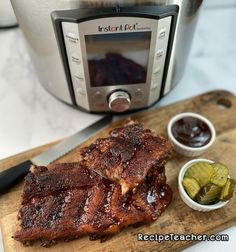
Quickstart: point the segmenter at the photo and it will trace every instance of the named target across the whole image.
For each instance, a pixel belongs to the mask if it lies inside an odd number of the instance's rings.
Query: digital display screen
[[[90,82],[92,87],[108,86],[113,85],[135,84],[146,83],[151,36],[151,32],[133,32],[131,33],[101,34],[95,35],[86,35],[85,38]]]

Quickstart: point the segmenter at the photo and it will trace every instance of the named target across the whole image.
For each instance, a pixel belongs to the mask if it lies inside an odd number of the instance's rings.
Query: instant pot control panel
[[[52,18],[59,47],[70,91],[73,99],[76,105],[88,111],[97,112],[110,112],[108,111],[121,112],[148,107],[161,98],[165,83],[175,30],[175,26],[179,8],[175,5],[167,6],[118,7],[111,8],[87,9],[82,9],[63,11],[56,11],[52,13]]]

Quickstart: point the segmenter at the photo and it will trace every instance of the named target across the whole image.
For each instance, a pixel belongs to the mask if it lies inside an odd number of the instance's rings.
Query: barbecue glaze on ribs
[[[88,234],[91,239],[103,239],[120,231],[128,226],[152,222],[157,219],[170,203],[172,198],[172,192],[166,181],[164,165],[170,155],[171,147],[167,140],[154,134],[149,130],[144,130],[140,123],[130,122],[122,128],[113,130],[107,139],[99,139],[92,145],[82,151],[83,160],[78,163],[55,164],[47,167],[40,167],[34,166],[26,177],[22,198],[22,206],[18,214],[21,227],[14,235],[15,239],[25,244],[29,244],[36,240],[40,240],[44,246],[52,245],[58,239],[69,240],[74,239]]]
[[[164,137],[156,136],[150,129],[144,129],[142,124],[130,120],[124,127],[115,129],[110,132],[110,136],[106,138],[97,139],[97,141],[86,148],[82,149],[81,153],[84,160],[83,163],[90,169],[96,172],[107,179],[118,182],[121,185],[122,195],[133,189],[143,182],[148,172],[153,166],[158,167],[164,166],[171,154],[171,144]]]

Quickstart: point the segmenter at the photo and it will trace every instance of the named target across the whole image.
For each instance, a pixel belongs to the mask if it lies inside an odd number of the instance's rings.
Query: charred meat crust
[[[45,246],[51,245],[50,241],[54,241],[59,239],[70,240],[86,235],[90,235],[92,239],[99,238],[103,239],[120,231],[126,227],[139,223],[149,223],[157,219],[169,204],[171,202],[172,194],[171,189],[165,183],[165,176],[163,171],[158,177],[150,173],[145,182],[137,188],[135,193],[131,191],[122,196],[120,185],[111,181],[104,179],[98,184],[88,188],[76,188],[63,191],[59,191],[53,194],[42,197],[37,196],[33,198],[20,209],[18,216],[21,222],[21,229],[15,233],[14,238],[24,243],[28,243],[37,240],[41,240]]]
[[[172,192],[166,181],[164,165],[170,156],[171,152],[171,146],[165,138],[155,135],[149,130],[144,130],[141,124],[131,121],[122,128],[111,131],[109,138],[99,139],[82,151],[83,161],[76,163],[53,164],[47,167],[39,166],[33,166],[30,173],[26,176],[22,199],[22,206],[18,213],[21,229],[14,234],[13,238],[25,244],[30,244],[37,240],[41,240],[42,246],[49,246],[62,239],[68,241],[88,234],[91,240],[98,239],[104,241],[109,237],[127,227],[145,223],[149,223],[157,219],[170,203],[172,198]]]
[[[95,172],[88,170],[86,167],[79,163],[64,163],[62,164],[55,164],[48,166],[50,167],[35,166],[31,168],[32,172],[28,174],[25,178],[25,182],[22,197],[22,203],[24,204],[28,202],[32,198],[37,196],[42,197],[52,194],[55,192],[71,189],[83,187],[89,187],[93,185],[98,183],[102,178]]]
[[[110,180],[118,182],[121,186],[122,190],[122,195],[133,189],[143,182],[149,170],[154,166],[163,166],[170,157],[171,156],[172,148],[171,144],[163,137],[157,136],[150,130],[144,129],[142,124],[130,120],[124,127],[115,129],[110,132],[110,136],[107,138],[102,138],[98,139],[91,145],[81,150],[81,154],[83,159],[83,163],[90,169],[96,172],[100,175]]]

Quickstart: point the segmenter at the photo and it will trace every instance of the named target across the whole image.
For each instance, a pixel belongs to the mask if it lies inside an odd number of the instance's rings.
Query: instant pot
[[[152,105],[169,92],[178,82],[182,76],[193,36],[199,10],[203,0],[156,0],[152,1],[138,0],[117,1],[111,0],[89,0],[85,1],[79,0],[11,0],[16,16],[25,36],[29,51],[41,84],[51,93],[62,101],[90,112],[122,112],[144,108]]]

